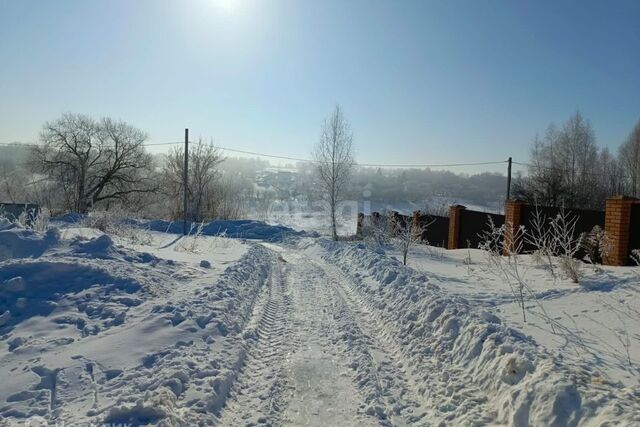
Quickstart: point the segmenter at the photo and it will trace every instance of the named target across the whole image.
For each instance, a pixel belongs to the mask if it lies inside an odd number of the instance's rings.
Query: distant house
[[[26,214],[26,223],[29,224],[33,222],[37,217],[39,215],[40,209],[39,205],[26,203],[25,204],[9,203],[4,203],[0,202],[0,217],[3,217],[13,222],[17,220],[21,215]]]

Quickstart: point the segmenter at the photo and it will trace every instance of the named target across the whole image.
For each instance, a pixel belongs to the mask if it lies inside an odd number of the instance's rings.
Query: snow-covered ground
[[[114,236],[66,222],[43,234],[16,228],[0,229],[0,425],[25,425],[39,421],[147,424],[171,426],[252,425],[640,425],[640,389],[638,383],[638,324],[629,308],[638,303],[638,272],[631,268],[608,268],[589,274],[584,287],[547,278],[548,273],[532,265],[528,274],[546,313],[554,320],[555,335],[531,306],[526,324],[510,291],[485,269],[480,251],[445,251],[417,246],[405,268],[393,252],[356,242],[335,242],[258,223],[229,223],[224,230],[238,229],[237,238],[215,236],[212,224],[203,235],[183,237],[147,223],[133,222],[142,232]],[[632,345],[620,346],[617,320],[624,323]]]
[[[582,265],[584,277],[580,285],[571,282],[556,271],[554,277],[548,269],[538,264],[528,255],[521,256],[524,267],[523,274],[525,281],[535,294],[526,298],[526,323],[517,297],[506,282],[499,279],[488,265],[486,253],[476,249],[447,250],[419,245],[414,247],[408,259],[408,266],[418,271],[439,279],[442,287],[447,293],[463,297],[471,304],[500,316],[509,326],[517,329],[530,336],[538,343],[557,352],[560,357],[587,363],[595,374],[632,386],[640,386],[640,267],[619,268],[615,267]],[[390,254],[401,260],[401,254],[391,249]]]

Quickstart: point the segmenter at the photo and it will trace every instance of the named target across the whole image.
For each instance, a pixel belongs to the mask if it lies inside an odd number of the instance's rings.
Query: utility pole
[[[188,200],[188,147],[189,131],[186,127],[185,132],[184,162],[183,191],[184,195],[183,204],[183,234],[187,236],[187,222]]]
[[[508,201],[510,198],[511,181],[512,175],[512,157],[509,157],[508,160],[507,182],[507,187],[506,200]]]

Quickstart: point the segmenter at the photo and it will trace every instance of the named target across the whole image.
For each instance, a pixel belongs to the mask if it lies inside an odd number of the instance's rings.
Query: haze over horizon
[[[498,161],[510,156],[526,162],[532,138],[551,122],[561,123],[578,109],[593,124],[598,144],[615,152],[637,122],[640,109],[640,25],[640,3],[632,1],[583,3],[546,1],[524,4],[505,1],[473,2],[430,2],[333,1],[306,3],[291,1],[208,0],[183,2],[136,1],[52,2],[30,0],[18,2],[0,1],[0,142],[36,142],[42,124],[67,111],[122,119],[148,132],[150,143],[182,140],[184,127],[190,128],[193,138],[202,137],[235,149],[306,158],[317,140],[322,122],[337,102],[343,107],[355,134],[356,160],[365,163],[436,163]]]

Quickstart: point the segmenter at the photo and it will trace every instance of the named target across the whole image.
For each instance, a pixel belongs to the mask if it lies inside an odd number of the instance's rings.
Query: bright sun
[[[236,9],[238,5],[239,1],[240,0],[213,0],[214,4],[221,9],[225,11],[232,11]]]

